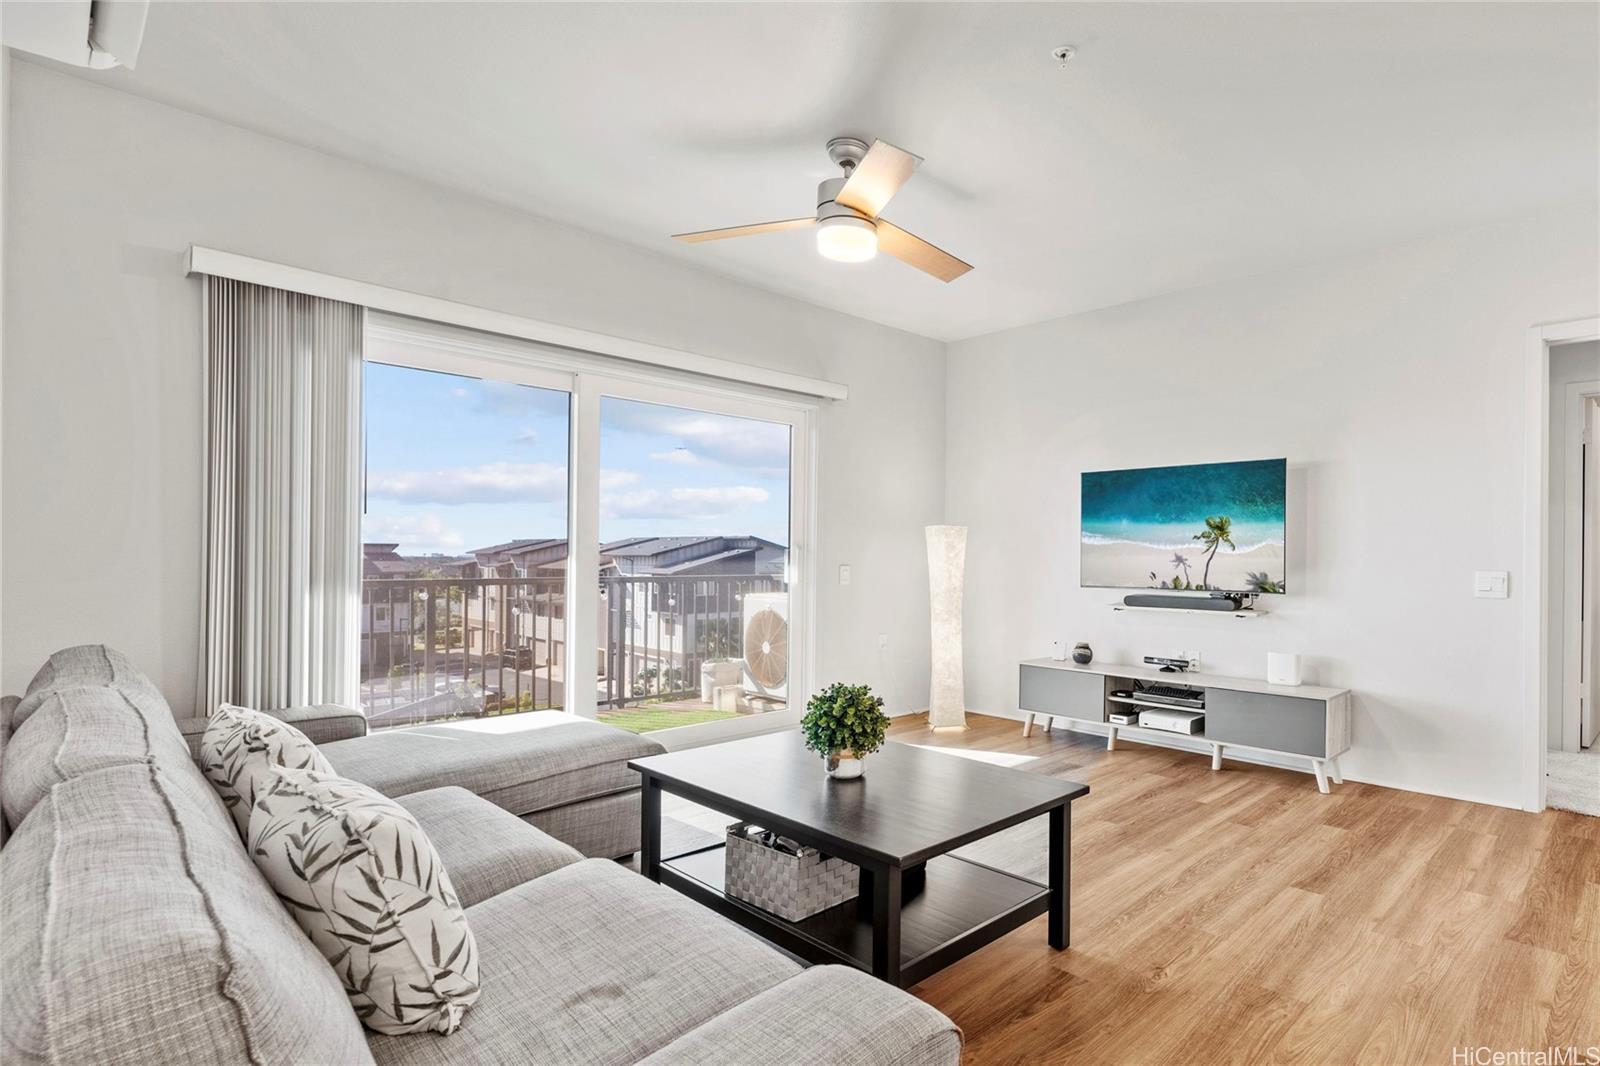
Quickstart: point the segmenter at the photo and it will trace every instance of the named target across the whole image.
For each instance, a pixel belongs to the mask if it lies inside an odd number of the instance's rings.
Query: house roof
[[[733,548],[720,548],[721,551],[733,550],[746,551],[762,547],[780,548],[784,546],[763,538],[747,535],[730,536],[722,535],[704,536],[641,538],[601,546],[604,554],[631,558],[654,556],[699,544],[733,545]]]
[[[471,555],[498,554],[513,554],[546,546],[557,543],[564,543],[564,538],[534,538],[530,539],[518,539],[471,550]]]
[[[717,563],[725,562],[731,559],[752,554],[758,549],[754,547],[727,550],[706,556],[699,556],[678,564],[656,568],[655,573],[668,575],[686,572]]]

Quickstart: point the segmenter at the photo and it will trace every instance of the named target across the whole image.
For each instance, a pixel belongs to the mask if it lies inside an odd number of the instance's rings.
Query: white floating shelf
[[[1233,611],[1222,611],[1184,608],[1138,607],[1121,604],[1111,604],[1111,609],[1116,612],[1168,614],[1169,615],[1192,615],[1212,617],[1223,617],[1244,620],[1251,620],[1263,617],[1269,612],[1256,608]]]

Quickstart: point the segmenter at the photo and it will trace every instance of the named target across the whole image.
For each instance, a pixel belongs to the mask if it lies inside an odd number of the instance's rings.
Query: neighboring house
[[[525,660],[529,668],[535,664],[564,665],[565,574],[567,543],[565,537],[515,540],[474,550],[465,577],[477,579],[501,579],[467,583],[465,615],[469,654],[498,656],[511,651],[519,663]]]
[[[363,677],[378,688],[416,689],[408,674],[421,670],[435,681],[431,693],[443,692],[437,685],[462,684],[488,698],[533,699],[541,706],[560,705],[567,675],[566,604],[566,538],[523,538],[481,547],[462,557],[399,555],[397,543],[364,544],[364,590],[361,624]],[[634,537],[600,545],[600,609],[586,655],[591,653],[598,698],[606,706],[639,697],[695,689],[702,660],[739,656],[743,596],[748,592],[781,592],[786,586],[786,547],[755,536]],[[436,637],[431,665],[424,662],[426,620],[419,580],[453,578],[452,584],[432,590],[449,602],[448,648],[440,614],[433,615]],[[409,679],[392,683],[386,676],[403,668]]]
[[[757,537],[701,536],[703,537],[634,538],[601,545],[602,560],[614,563],[618,572],[625,575],[760,574],[782,577],[786,568],[787,550],[785,546]]]
[[[363,545],[363,595],[359,621],[363,677],[387,671],[394,662],[407,659],[409,642],[420,637],[422,607],[414,581],[433,578],[460,578],[469,561],[458,557],[435,555],[407,557],[398,555],[398,543],[368,543]],[[459,628],[461,622],[462,605],[457,597],[449,600],[449,625]],[[443,617],[435,616],[436,625],[443,625]]]

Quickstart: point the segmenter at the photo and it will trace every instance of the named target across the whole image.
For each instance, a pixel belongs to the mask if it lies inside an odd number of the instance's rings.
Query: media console
[[[1191,673],[1169,673],[1143,666],[1092,663],[1085,666],[1047,658],[1020,663],[1018,708],[1024,712],[1023,736],[1029,736],[1036,719],[1043,716],[1046,731],[1055,717],[1107,726],[1107,750],[1114,750],[1119,736],[1140,740],[1158,737],[1170,743],[1176,734],[1111,723],[1107,715],[1114,707],[1142,702],[1113,695],[1116,691],[1134,688],[1134,682],[1177,684],[1204,691],[1205,717],[1202,731],[1182,738],[1210,745],[1213,770],[1220,769],[1225,748],[1308,759],[1320,792],[1329,793],[1329,781],[1343,783],[1338,759],[1350,746],[1350,691],[1321,687],[1272,685],[1260,680]]]

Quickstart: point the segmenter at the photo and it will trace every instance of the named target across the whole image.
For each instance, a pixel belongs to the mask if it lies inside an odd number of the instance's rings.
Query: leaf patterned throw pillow
[[[295,727],[263,712],[223,703],[211,717],[201,742],[201,769],[232,815],[242,840],[247,836],[251,815],[251,807],[273,770],[280,768],[310,769],[331,776],[336,772],[313,742]]]
[[[381,1033],[452,1032],[479,995],[477,950],[461,905],[436,850],[410,813],[374,789],[347,779],[305,770],[276,770],[256,795],[247,843],[252,857],[285,905],[341,978],[356,1014],[367,1027]]]

